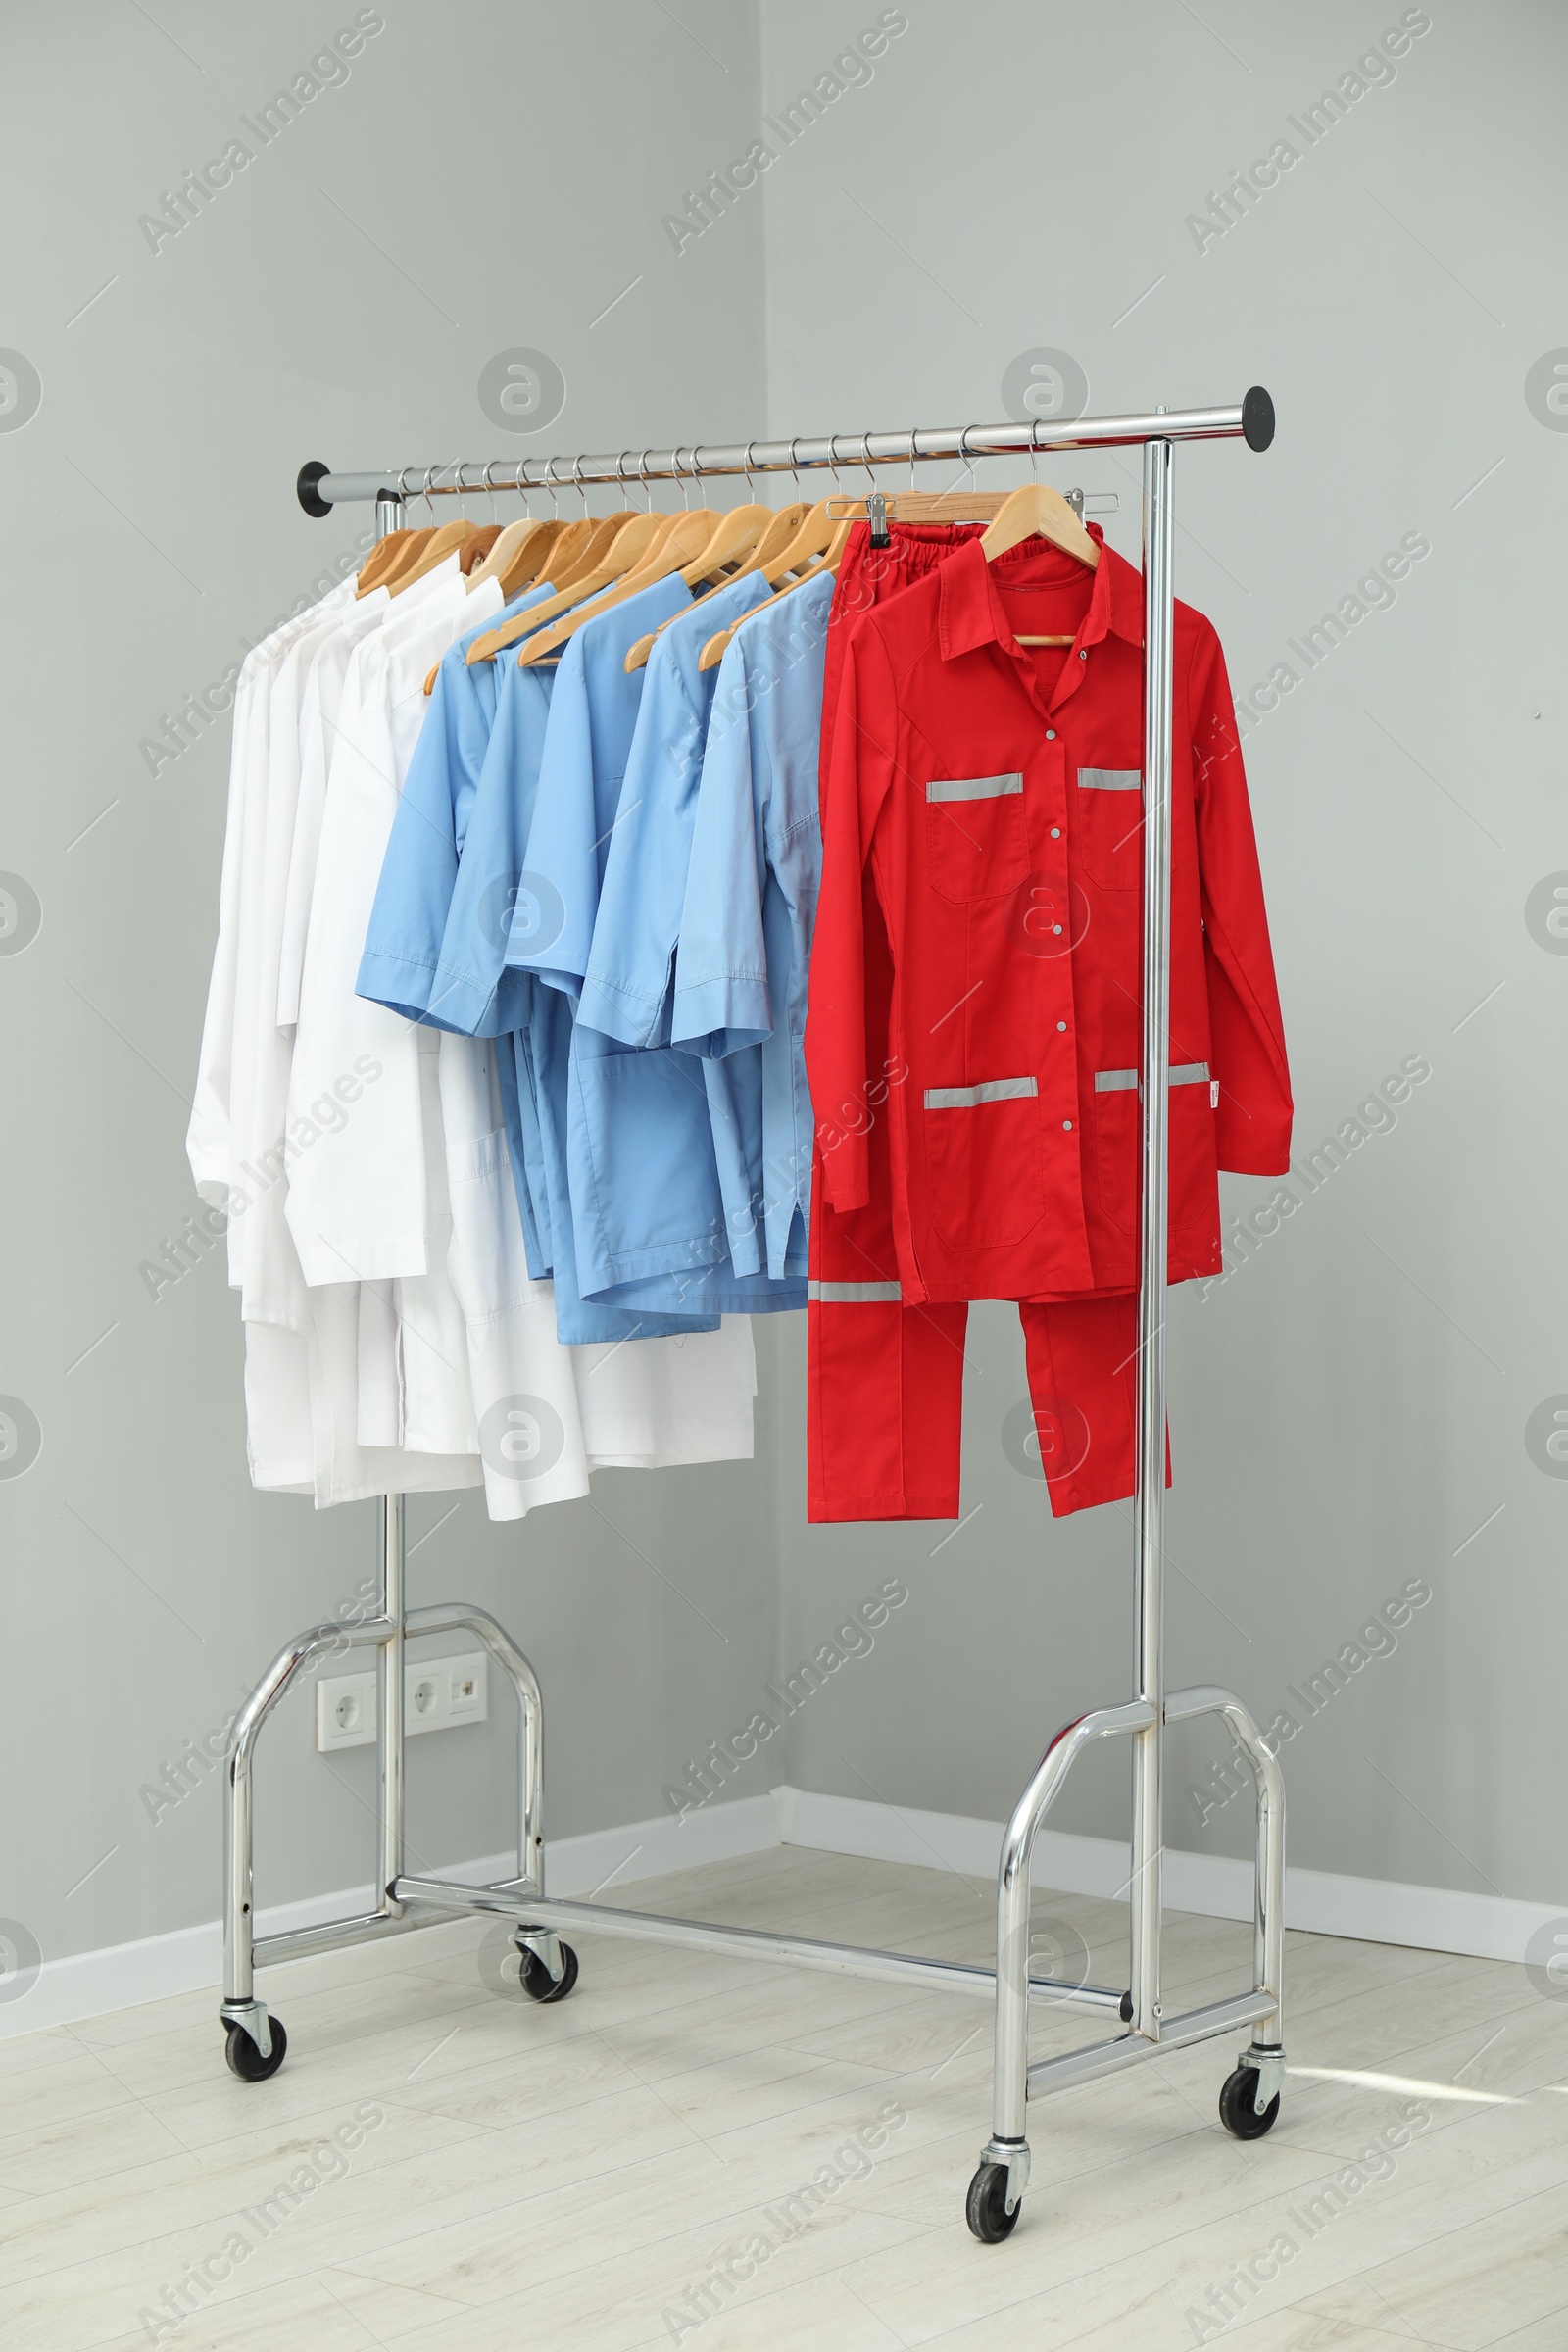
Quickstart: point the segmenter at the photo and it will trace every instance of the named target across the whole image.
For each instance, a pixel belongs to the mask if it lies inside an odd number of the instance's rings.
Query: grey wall
[[[1215,620],[1240,691],[1287,662],[1300,676],[1246,742],[1297,1096],[1298,1144],[1309,1152],[1412,1054],[1432,1075],[1252,1251],[1224,1286],[1172,1300],[1171,1676],[1232,1682],[1266,1718],[1289,1706],[1303,1724],[1286,1749],[1293,1859],[1316,1868],[1560,1901],[1568,1887],[1560,1738],[1568,1487],[1526,1424],[1568,1384],[1560,1215],[1566,962],[1526,901],[1565,867],[1562,532],[1567,416],[1526,404],[1527,371],[1567,339],[1552,162],[1568,27],[1545,0],[1430,11],[1430,30],[1313,145],[1289,127],[1402,13],[1355,6],[963,10],[907,0],[908,30],[782,155],[767,175],[771,422],[780,431],[989,418],[1014,355],[1053,346],[1081,364],[1096,412],[1226,400],[1261,380],[1279,404],[1279,442],[1262,460],[1232,444],[1178,454],[1178,591]],[[784,1654],[806,1656],[884,1572],[905,1576],[912,1600],[792,1722],[791,1775],[801,1786],[999,1818],[1056,1724],[1130,1688],[1130,1528],[1111,1510],[1059,1524],[1001,1450],[1003,1420],[1025,1391],[1015,1316],[992,1307],[971,1328],[962,1531],[804,1531],[798,1426],[786,1445]],[[764,5],[764,93],[774,116],[877,11]],[[1287,1697],[1412,1578],[1433,1596],[1314,1718]],[[1315,669],[1288,649],[1410,532],[1432,550]],[[1205,1850],[1245,1850],[1244,1803],[1199,1818],[1187,1795],[1219,1747],[1196,1729],[1175,1747],[1169,1835]],[[1301,158],[1202,251],[1185,218],[1280,137]],[[1109,455],[1042,466],[1048,479],[1120,493],[1107,535],[1136,558],[1139,497],[1133,465]],[[1115,1833],[1126,1820],[1125,1765],[1107,1752],[1064,1806],[1061,1825]],[[1226,1211],[1246,1216],[1276,1187],[1228,1178]]]
[[[210,1260],[153,1301],[137,1273],[195,1201],[182,1149],[213,943],[226,776],[224,725],[150,773],[139,743],[239,658],[368,523],[361,510],[312,523],[292,496],[300,462],[317,455],[345,467],[756,432],[764,408],[760,204],[694,275],[659,227],[710,140],[744,143],[760,111],[751,13],[683,9],[694,35],[645,8],[385,7],[385,29],[177,236],[151,247],[137,220],[319,53],[352,5],[220,12],[173,0],[148,13],[90,1],[86,10],[7,12],[4,173],[9,267],[0,340],[38,371],[42,407],[0,440],[6,695],[2,866],[37,893],[43,927],[22,953],[0,956],[0,1014],[7,1049],[5,1294],[0,1381],[42,1424],[42,1454],[24,1476],[0,1480],[0,1912],[24,1922],[51,1958],[213,1918],[220,1904],[220,1820],[214,1782],[152,1821],[139,1788],[227,1715],[288,1634],[348,1601],[375,1564],[373,1505],[316,1515],[308,1501],[253,1495],[246,1479],[238,1305]],[[492,1529],[476,1494],[411,1504],[413,1541],[459,1505],[411,1560],[411,1598],[471,1595],[515,1626],[548,1682],[555,1833],[648,1816],[705,1722],[745,1721],[774,1650],[766,1421],[760,1464],[598,1480],[593,1500]],[[264,1742],[259,1806],[262,1900],[353,1885],[371,1874],[371,1754],[315,1757],[308,1699],[290,1699]],[[419,1742],[411,1759],[413,1847],[449,1860],[500,1847],[510,1823],[508,1731],[499,1724]],[[481,413],[475,386],[493,353],[541,347],[565,375],[566,403],[551,429],[524,439]]]

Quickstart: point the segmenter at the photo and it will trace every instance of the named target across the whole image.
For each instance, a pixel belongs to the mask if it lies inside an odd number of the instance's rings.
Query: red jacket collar
[[[938,632],[941,656],[948,661],[993,641],[1009,648],[1013,640],[997,592],[996,568],[983,555],[978,537],[961,545],[938,566],[940,593]],[[1074,642],[1085,648],[1112,632],[1134,647],[1143,645],[1143,576],[1105,544],[1099,524],[1086,526],[1102,550],[1101,562],[1093,574],[1089,607]],[[1008,568],[1027,566],[1031,578],[1071,577],[1080,569],[1075,559],[1035,539],[1000,558],[1004,579]]]

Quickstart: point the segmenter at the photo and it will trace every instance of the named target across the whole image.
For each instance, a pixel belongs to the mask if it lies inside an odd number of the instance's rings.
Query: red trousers
[[[870,1201],[844,1214],[827,1207],[819,1150],[813,1163],[808,1301],[808,1519],[813,1522],[958,1516],[962,1380],[967,1305],[902,1305],[893,1231],[887,1123],[878,1110],[902,1075],[886,1058],[893,963],[868,869],[865,881],[867,1082],[862,1123],[870,1152]],[[1054,1516],[1129,1495],[1134,1491],[1137,1418],[1137,1294],[1124,1292],[1019,1301],[1035,1431],[1004,1435],[1016,1467],[1044,1471]],[[826,643],[821,775],[825,787],[845,644],[860,614],[917,579],[984,526],[894,526],[890,548],[873,549],[866,525],[853,532],[838,573]]]

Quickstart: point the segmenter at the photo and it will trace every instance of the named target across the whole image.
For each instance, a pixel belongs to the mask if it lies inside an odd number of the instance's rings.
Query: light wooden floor
[[[1000,2345],[1127,2352],[1223,2339],[1253,2352],[1391,2352],[1404,2346],[1560,2352],[1568,2345],[1568,2006],[1539,1996],[1518,1967],[1293,1934],[1286,1989],[1292,2077],[1273,2134],[1243,2146],[1220,2130],[1214,2102],[1240,2034],[1042,2102],[1032,2111],[1033,2181],[1012,2239],[981,2248],[963,2228],[962,2195],[989,2129],[989,2012],[982,2003],[584,1936],[580,1986],[560,2008],[489,1989],[479,1967],[485,1927],[466,1922],[266,1974],[262,1989],[289,2028],[290,2058],[271,2083],[242,2086],[223,2068],[214,1993],[191,1995],[0,2046],[0,2342],[7,2352],[127,2352],[155,2341],[187,2352],[609,2352],[661,2344],[857,2352],[903,2345],[992,2352]],[[960,1957],[985,1958],[992,1889],[939,1873],[785,1849],[638,1886],[631,1903]],[[1250,1930],[1179,1916],[1167,1931],[1166,1999],[1181,2006],[1247,1981]],[[1125,1913],[1105,1903],[1039,1893],[1036,1921],[1065,1923],[1094,1946],[1100,1981],[1122,1981]],[[176,2327],[140,2316],[212,2257],[233,2274]],[[689,2299],[727,2250],[760,2233],[778,2244],[750,2277]],[[1348,2166],[1414,2103],[1427,2118],[1396,2152],[1350,2176]],[[1104,2031],[1097,2012],[1044,2019],[1036,2054]],[[781,2204],[827,2167],[841,2182],[793,2231]],[[873,2160],[837,2153],[887,2109],[899,2116]],[[360,2143],[346,2156],[323,2145],[340,2126]],[[294,2208],[260,2204],[294,2180]]]

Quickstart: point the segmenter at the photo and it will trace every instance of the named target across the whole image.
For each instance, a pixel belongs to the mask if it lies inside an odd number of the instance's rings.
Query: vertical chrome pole
[[[377,1909],[390,1916],[402,1916],[403,1907],[390,1892],[404,1869],[404,1761],[406,1497],[392,1493],[380,1504],[381,1613],[393,1629],[378,1650],[377,1672],[379,1775],[378,1791],[379,1866]],[[375,535],[377,542],[404,525],[405,506],[400,495],[383,488],[375,500]]]
[[[404,1706],[406,1497],[399,1493],[386,1495],[380,1506],[381,1580],[381,1610],[393,1629],[378,1647],[378,1703],[380,1872],[377,1908],[392,1917],[402,1916],[403,1907],[390,1892],[404,1869]]]
[[[1163,1687],[1163,1530],[1165,1495],[1165,1394],[1164,1328],[1167,1253],[1168,1021],[1171,834],[1173,574],[1170,498],[1172,444],[1158,439],[1145,443],[1143,516],[1145,688],[1144,738],[1145,821],[1142,1075],[1143,1163],[1139,1327],[1135,1595],[1137,1694],[1155,1710],[1150,1727],[1134,1735],[1131,1905],[1131,1988],[1134,2032],[1158,2039],[1160,2014]]]
[[[378,1909],[399,1917],[403,1907],[389,1893],[404,1866],[404,1749],[405,1496],[390,1494],[380,1505],[381,1611],[394,1630],[378,1650],[379,1842],[380,1848]],[[383,488],[375,500],[375,537],[378,541],[404,525],[405,508],[401,496]]]

